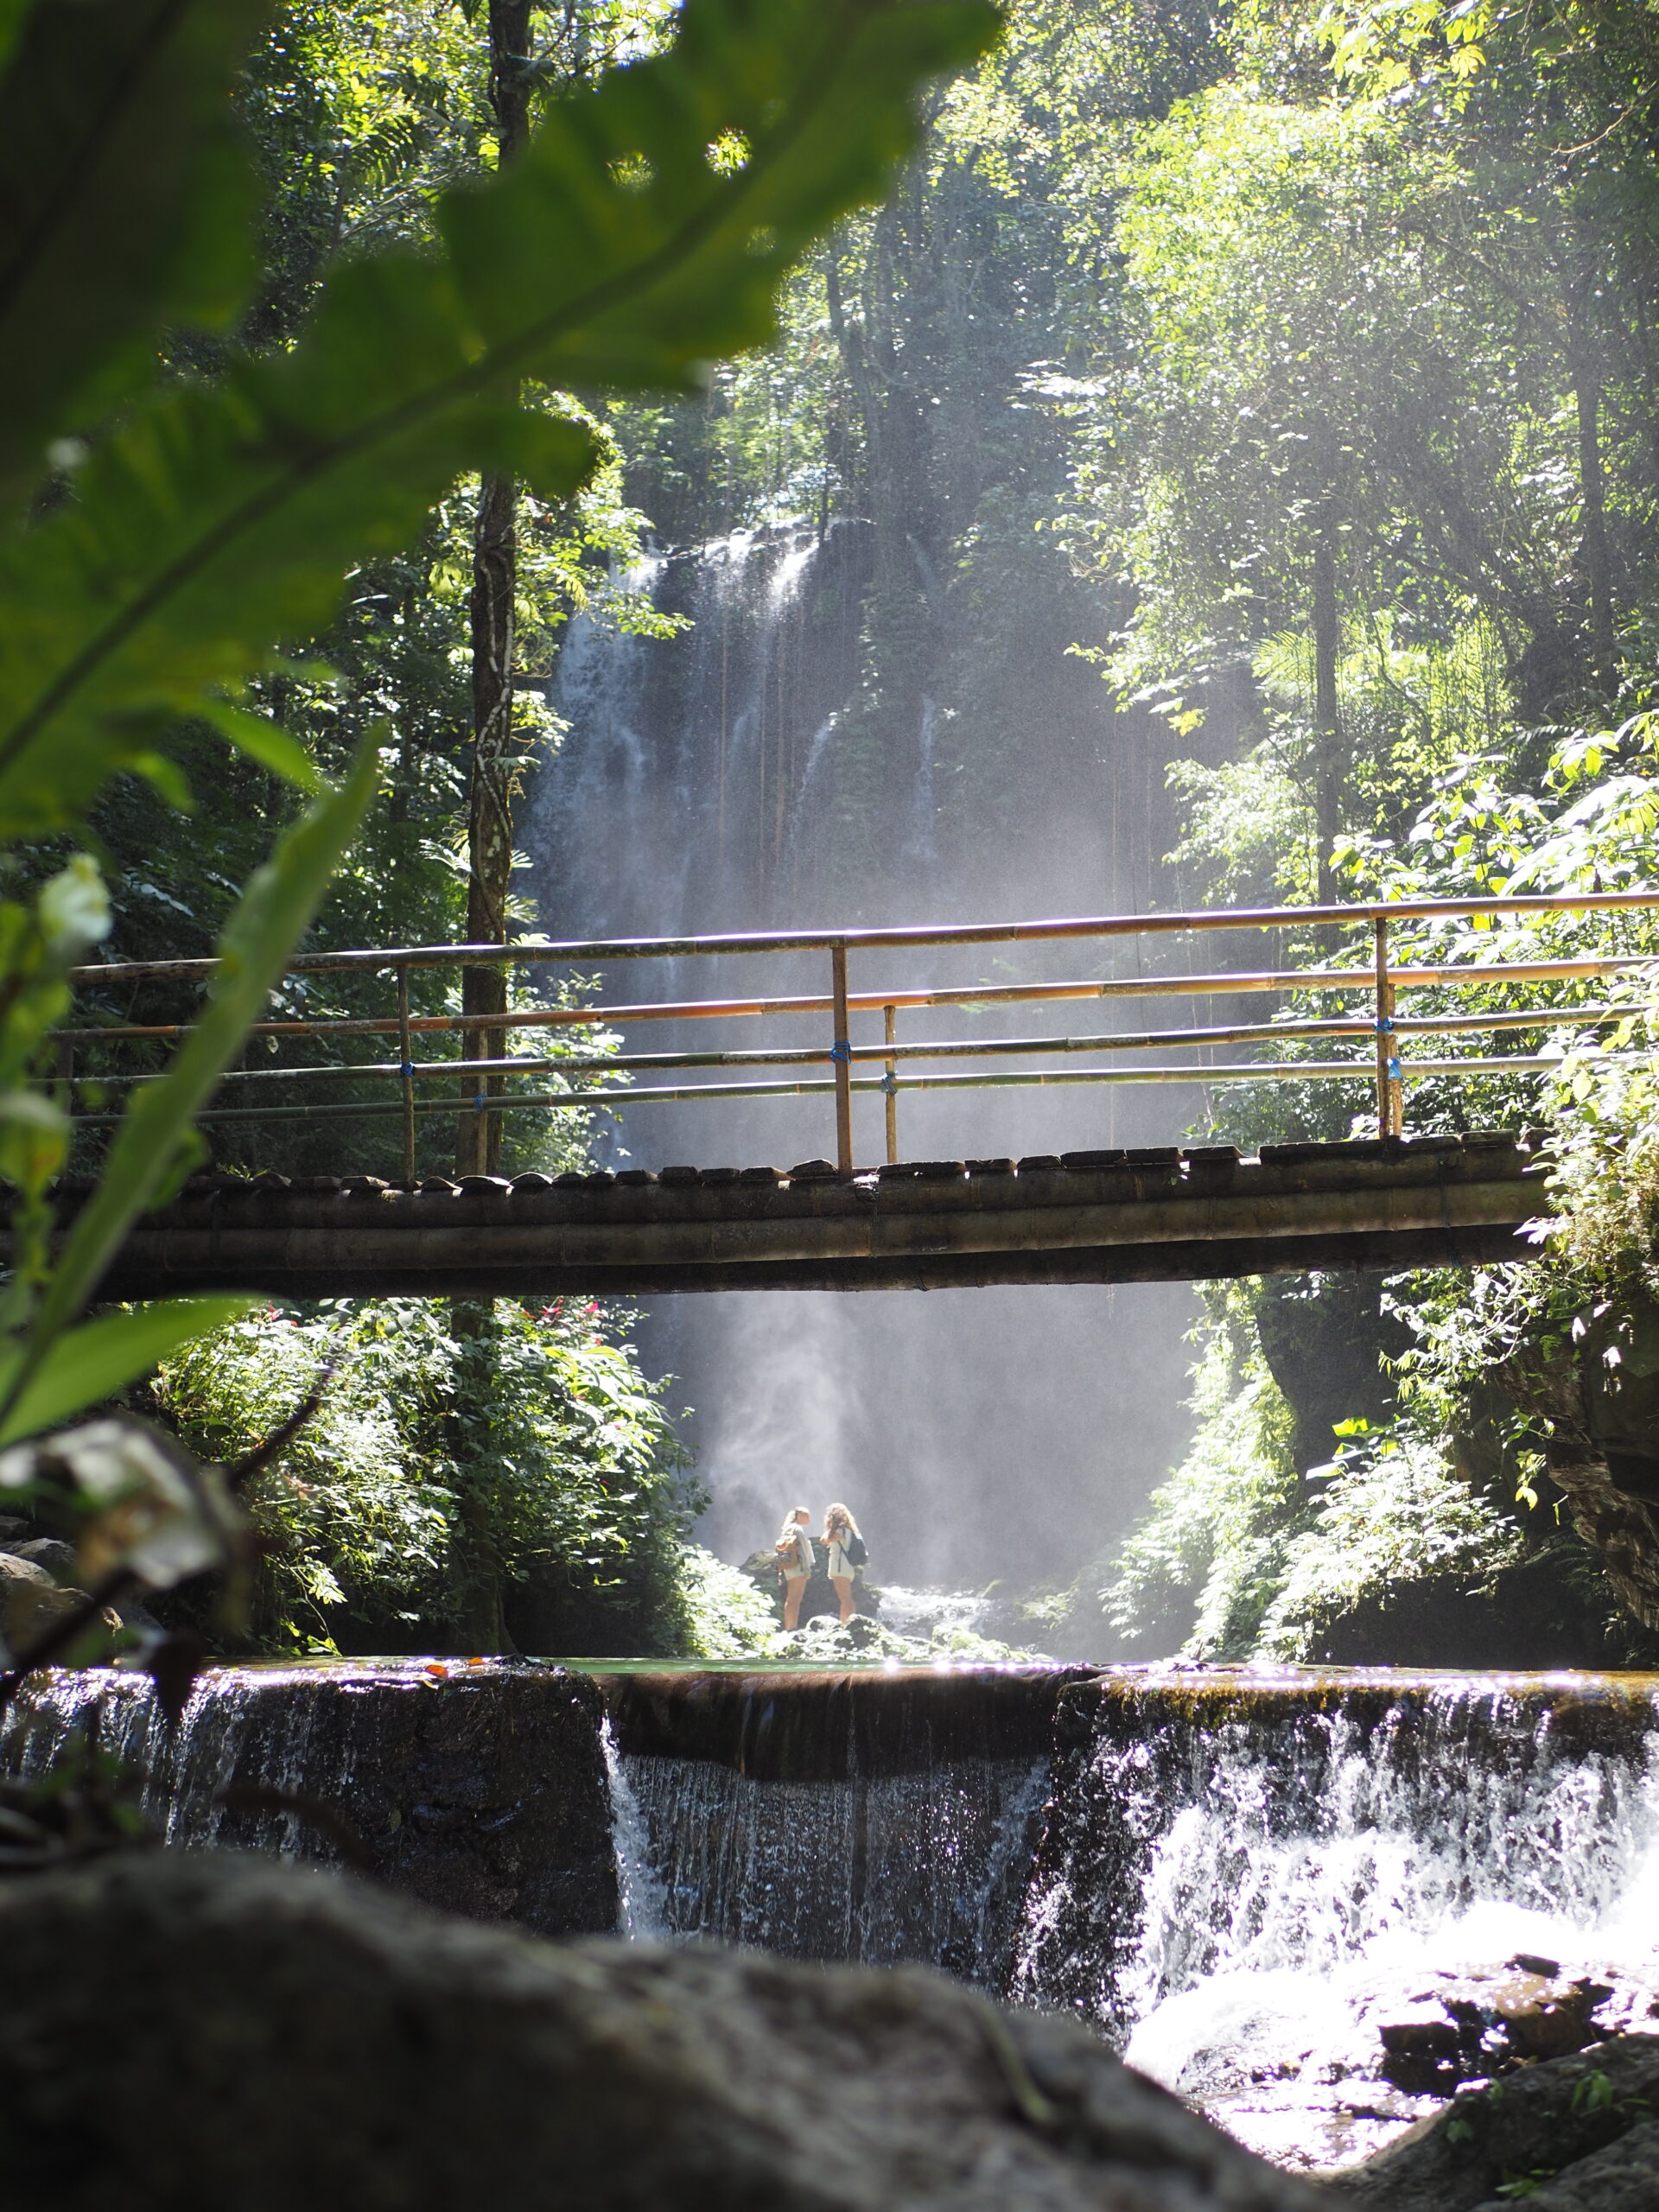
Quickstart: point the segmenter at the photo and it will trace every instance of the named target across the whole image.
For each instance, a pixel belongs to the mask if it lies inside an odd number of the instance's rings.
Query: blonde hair
[[[781,1528],[779,1542],[794,1539],[800,1532],[798,1523],[804,1516],[810,1528],[810,1509],[798,1505],[787,1513]]]
[[[861,1534],[850,1510],[844,1503],[832,1503],[826,1509],[822,1541],[827,1543],[831,1541],[838,1527],[854,1535]]]

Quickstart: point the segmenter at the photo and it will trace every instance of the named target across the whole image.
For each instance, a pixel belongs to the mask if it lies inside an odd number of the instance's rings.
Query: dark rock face
[[[1496,1372],[1498,1383],[1522,1409],[1548,1426],[1546,1453],[1550,1475],[1565,1494],[1573,1529],[1600,1554],[1614,1590],[1627,1611],[1647,1630],[1659,1632],[1659,1311],[1643,1302],[1605,1318],[1575,1349],[1548,1358],[1536,1351],[1518,1354]]]
[[[547,1936],[607,1932],[617,1925],[616,1878],[597,1689],[588,1679],[550,1667],[434,1662],[425,1668],[233,1669],[200,1677],[176,1738],[167,1732],[145,1678],[118,1674],[55,1675],[23,1690],[10,1761],[25,1773],[39,1768],[67,1726],[100,1700],[102,1738],[147,1772],[147,1810],[171,1843],[282,1849],[326,1864],[341,1854],[325,1827],[271,1800],[271,1791],[321,1807],[360,1840],[367,1865],[385,1882],[426,1903],[485,1920],[511,1921]]]
[[[1659,2037],[1630,2035],[1572,2056],[1544,2060],[1477,2093],[1460,2095],[1437,2119],[1334,2184],[1340,2202],[1373,2212],[1498,2212],[1518,2195],[1541,2212],[1659,2212]]]
[[[602,1942],[561,1949],[446,1919],[336,1878],[226,1858],[133,1853],[0,1891],[0,2107],[9,2212],[447,2212],[503,2203],[529,2212],[1311,2212],[1318,2199],[1120,2067],[1084,2031],[1064,2022],[1007,2014],[928,1973],[813,1970],[714,1950],[675,1954]]]
[[[1268,1278],[1256,1306],[1257,1330],[1265,1359],[1294,1417],[1293,1453],[1300,1473],[1332,1460],[1338,1447],[1335,1424],[1358,1417],[1377,1424],[1387,1421],[1394,1410],[1395,1388],[1383,1360],[1408,1348],[1409,1331],[1381,1312],[1382,1276],[1359,1274],[1318,1277],[1316,1290],[1305,1277]]]
[[[752,1553],[741,1563],[741,1569],[774,1604],[774,1611],[780,1625],[784,1619],[785,1592],[776,1553],[766,1548]],[[818,1617],[838,1617],[840,1601],[821,1563],[806,1582],[799,1617],[802,1624]],[[854,1605],[855,1613],[876,1616],[880,1613],[880,1592],[865,1580],[861,1573],[854,1580]]]
[[[0,1637],[12,1652],[23,1649],[79,1607],[86,1593],[60,1586],[45,1565],[0,1549]],[[79,1655],[89,1662],[109,1656],[116,1616],[106,1611],[99,1622],[91,1626],[79,1640]]]

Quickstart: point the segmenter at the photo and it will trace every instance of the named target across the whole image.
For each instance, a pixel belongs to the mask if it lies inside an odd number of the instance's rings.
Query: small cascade
[[[1132,2063],[1198,2105],[1248,2145],[1285,2164],[1322,2170],[1351,2164],[1436,2109],[1459,2083],[1631,2026],[1650,2032],[1659,2005],[1659,1717],[1647,1678],[1309,1677],[1291,1670],[1282,1676],[1109,1676],[1066,1691],[1056,1713],[1057,1759],[1046,1830],[1027,1893],[1008,1992],[1017,2001],[1076,2012],[1099,2025]]]
[[[1047,1790],[1047,1761],[969,1760],[918,1773],[817,1781],[756,1779],[709,1761],[621,1756],[613,1771],[625,1898],[633,1908],[630,1933],[712,1938],[804,1959],[877,1964],[927,1962],[984,1987],[998,1988],[1005,1977],[1037,1821]]]
[[[938,858],[937,838],[937,800],[935,788],[935,750],[938,718],[938,704],[931,696],[924,696],[918,723],[918,751],[909,809],[909,825],[900,857],[912,869],[921,871],[920,881],[925,885]]]
[[[1057,1723],[1070,1745],[1057,1770],[1054,1805],[1029,1896],[1012,1989],[1031,2001],[1076,2008],[1123,2038],[1168,1999],[1221,1974],[1294,1972],[1321,1974],[1395,1943],[1421,1943],[1482,1906],[1574,1927],[1585,1941],[1614,1926],[1648,1950],[1659,1944],[1659,1909],[1642,1905],[1642,1877],[1659,1842],[1659,1726],[1646,1683],[1569,1679],[1304,1682],[1281,1681],[1147,1684],[1111,1677],[1065,1694]]]
[[[144,1779],[140,1803],[149,1827],[170,1846],[200,1848],[229,1842],[291,1856],[336,1858],[327,1839],[304,1836],[293,1812],[227,1805],[224,1794],[253,1780],[263,1789],[337,1802],[350,1777],[356,1751],[350,1731],[318,1720],[336,1714],[333,1700],[277,1694],[280,1686],[302,1686],[306,1677],[246,1672],[216,1680],[211,1696],[198,1688],[177,1729],[169,1727],[146,1675],[87,1671],[55,1674],[29,1683],[19,1700],[16,1769],[26,1779],[41,1773],[69,1737],[86,1729],[95,1713],[99,1745]]]
[[[218,1669],[200,1681],[178,1729],[169,1731],[144,1680],[114,1671],[50,1676],[24,1686],[0,1762],[36,1774],[97,1706],[104,1745],[144,1770],[151,1820],[173,1845],[257,1847],[315,1861],[340,1856],[311,1817],[319,1803],[351,1830],[372,1872],[425,1901],[555,1934],[613,1929],[638,1940],[721,1940],[814,1961],[925,1962],[1015,2002],[1081,2014],[1138,2065],[1286,2164],[1347,2164],[1493,2070],[1659,2020],[1659,1692],[1649,1676],[1494,1677],[1008,1666],[747,1672],[690,1668],[576,1675],[548,1662],[401,1662]],[[963,1601],[945,1592],[893,1592],[914,1621]]]
[[[620,1880],[635,1933],[721,1940],[812,1960],[931,1963],[988,1989],[1006,1982],[1047,1788],[1052,1707],[1065,1670],[1007,1669],[772,1675],[640,1675],[606,1677]]]
[[[99,1742],[143,1777],[143,1807],[153,1831],[172,1847],[254,1848],[312,1863],[339,1864],[344,1856],[425,1902],[484,1919],[512,1919],[547,1935],[599,1932],[617,1925],[616,1865],[599,1728],[603,1712],[590,1683],[558,1668],[531,1664],[372,1662],[214,1669],[199,1679],[177,1727],[170,1729],[146,1677],[116,1670],[54,1673],[25,1683],[0,1743],[0,1769],[37,1776],[97,1711]]]
[[[607,1714],[601,1725],[601,1735],[609,1795],[618,1892],[617,1931],[630,1941],[668,1941],[673,1934],[664,1893],[654,1866],[651,1827],[634,1786],[632,1766],[618,1750],[614,1730]]]
[[[880,1590],[880,1624],[902,1636],[923,1641],[948,1638],[954,1633],[972,1636],[984,1634],[992,1603],[983,1593],[931,1588],[910,1588],[884,1581]]]

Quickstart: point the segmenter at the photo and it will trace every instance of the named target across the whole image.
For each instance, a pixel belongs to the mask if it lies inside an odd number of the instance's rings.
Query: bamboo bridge
[[[203,1120],[252,1156],[242,1171],[199,1178],[132,1231],[101,1294],[125,1299],[216,1287],[296,1296],[413,1294],[537,1297],[757,1288],[887,1288],[1202,1278],[1316,1268],[1488,1263],[1535,1254],[1529,1225],[1548,1209],[1538,1134],[1406,1135],[1406,1086],[1436,1077],[1439,1119],[1452,1086],[1471,1077],[1538,1077],[1560,1064],[1537,1040],[1629,1021],[1632,1000],[1595,996],[1595,982],[1651,969],[1648,938],[1659,892],[1627,891],[1309,908],[1220,910],[913,929],[365,949],[296,958],[281,1013],[254,1028],[265,1063],[231,1071]],[[1116,1148],[908,1162],[899,1159],[899,1105],[908,1091],[1150,1083],[1195,1086],[1283,1081],[1350,1088],[1357,1136],[1339,1143]],[[690,1166],[506,1176],[497,1172],[505,1119],[639,1105],[818,1099],[833,1116],[833,1154],[779,1166]],[[849,968],[903,952],[1310,929],[1329,944],[1359,927],[1370,956],[1361,964],[1005,980],[850,986]],[[213,961],[88,966],[73,976],[86,1011],[57,1034],[60,1080],[87,1135],[115,1121],[120,1092],[157,1078],[120,1056],[156,1051],[187,1036],[192,1022],[132,1020],[143,995],[212,988]],[[899,1020],[925,1009],[1009,1017],[1061,1000],[1249,1001],[1274,995],[1274,1018],[1049,1034],[899,1037]],[[744,996],[593,999],[586,970],[747,959],[761,954],[827,968],[826,988]],[[280,1124],[322,1122],[362,1161],[362,1118],[393,1125],[397,1156],[343,1175],[251,1173]],[[793,1026],[794,1040],[765,1047],[645,1051],[592,1034],[669,1021],[674,1043],[702,1024],[769,1018]],[[1548,958],[1506,919],[1536,914],[1630,916],[1625,950]],[[460,975],[505,969],[554,981],[495,1014],[460,1009]],[[854,1150],[854,1099],[880,1096],[886,1158],[861,1166]],[[460,1128],[457,1166],[430,1173],[434,1115]],[[1416,931],[1420,956],[1403,963],[1392,949],[1403,926]],[[1407,1013],[1407,994],[1434,989],[1437,1011]],[[857,1023],[878,1014],[881,1035],[859,1037]],[[358,1010],[389,983],[384,1010]]]
[[[1521,1230],[1543,1208],[1541,1179],[1525,1141],[1498,1135],[1271,1147],[1246,1160],[1232,1147],[1084,1153],[1023,1159],[897,1164],[844,1176],[828,1160],[773,1167],[435,1179],[409,1189],[371,1179],[202,1178],[131,1234],[102,1295],[137,1299],[207,1288],[250,1288],[296,1297],[417,1294],[545,1297],[769,1288],[853,1289],[1199,1279],[1290,1270],[1484,1262],[1531,1255]]]

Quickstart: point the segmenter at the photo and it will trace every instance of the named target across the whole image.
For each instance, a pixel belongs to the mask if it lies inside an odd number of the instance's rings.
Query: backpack
[[[845,1541],[844,1548],[850,1563],[856,1568],[864,1567],[868,1563],[868,1546],[861,1535],[855,1532],[849,1532]]]

